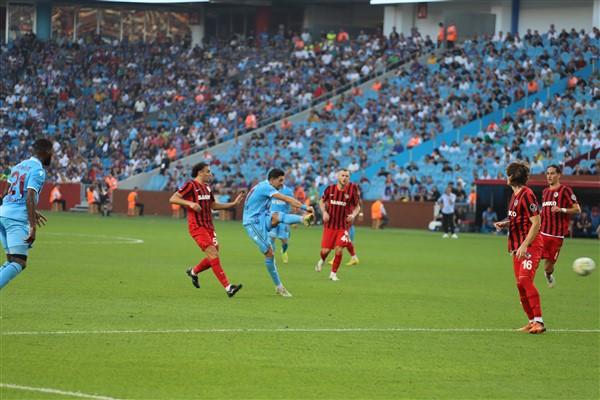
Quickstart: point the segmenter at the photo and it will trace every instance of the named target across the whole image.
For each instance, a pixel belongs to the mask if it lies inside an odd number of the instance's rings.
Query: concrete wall
[[[519,30],[522,35],[528,28],[537,29],[542,33],[547,31],[551,23],[554,23],[557,30],[575,28],[578,30],[583,28],[587,31],[591,30],[592,26],[593,1],[589,0],[547,0],[543,1],[535,0],[522,0],[520,9]]]
[[[367,4],[362,5],[341,5],[336,7],[317,5],[310,5],[305,8],[304,15],[303,27],[310,30],[314,34],[331,29],[337,32],[340,27],[345,28],[349,33],[354,34],[362,28],[375,29],[382,26],[383,22],[383,7],[374,7]]]

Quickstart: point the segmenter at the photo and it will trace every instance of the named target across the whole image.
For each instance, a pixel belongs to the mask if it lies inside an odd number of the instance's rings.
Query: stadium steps
[[[73,207],[69,210],[69,212],[80,213],[87,213],[88,211],[88,204],[87,202],[83,202]]]

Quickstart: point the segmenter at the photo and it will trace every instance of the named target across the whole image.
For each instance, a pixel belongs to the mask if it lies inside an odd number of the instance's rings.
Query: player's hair
[[[196,178],[199,172],[203,170],[204,168],[208,166],[208,164],[204,162],[201,162],[193,166],[192,170],[191,175],[192,178]]]
[[[52,150],[53,146],[52,142],[50,140],[42,138],[43,139],[38,139],[34,142],[33,147],[33,149],[37,152],[49,152]]]
[[[529,179],[530,170],[527,164],[523,162],[514,162],[509,164],[506,170],[506,173],[509,178],[509,184],[512,186],[523,186],[527,183],[528,177]]]
[[[284,171],[280,169],[276,168],[273,169],[268,172],[268,180],[275,179],[285,175]]]
[[[343,172],[348,172],[348,173],[350,172],[348,168],[341,168],[337,171],[338,173]]]
[[[555,164],[551,164],[545,169],[548,170],[550,168],[554,168],[557,174],[562,174],[562,169],[559,165]]]

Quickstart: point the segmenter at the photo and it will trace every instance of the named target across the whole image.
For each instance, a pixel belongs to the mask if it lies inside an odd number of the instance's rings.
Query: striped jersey
[[[539,209],[536,197],[530,188],[524,186],[517,194],[513,193],[510,200],[508,214],[510,223],[509,228],[509,233],[508,248],[510,252],[516,251],[526,238],[532,224],[530,218],[539,214]]]
[[[322,199],[325,205],[325,208],[331,218],[323,225],[327,228],[332,229],[348,229],[350,224],[347,220],[347,216],[350,215],[359,204],[360,197],[360,193],[357,185],[350,183],[340,190],[337,184],[330,185],[325,190]]]
[[[551,212],[551,208],[554,206],[561,208],[570,208],[577,203],[577,199],[571,188],[561,184],[558,188],[552,189],[548,187],[544,189],[542,197],[541,224],[541,232],[544,234],[559,237],[564,237],[568,235],[571,216],[569,214],[558,212]]]
[[[212,191],[209,185],[204,184],[192,179],[186,182],[178,191],[178,192],[185,200],[197,203],[202,207],[199,213],[191,209],[187,210],[188,225],[190,232],[194,232],[195,228],[202,227],[214,230],[212,219],[212,205],[215,201]]]

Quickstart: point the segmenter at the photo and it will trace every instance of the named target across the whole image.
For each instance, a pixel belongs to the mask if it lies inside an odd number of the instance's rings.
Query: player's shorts
[[[249,237],[253,240],[260,250],[263,255],[272,247],[271,242],[269,235],[269,231],[271,228],[271,216],[272,215],[268,214],[260,217],[257,217],[253,223],[243,225]]]
[[[353,225],[351,225],[348,231],[350,240],[352,242],[354,242],[355,236],[355,226]]]
[[[29,235],[29,223],[4,217],[0,217],[0,241],[5,252],[7,254],[15,255],[16,254],[27,256],[31,245],[27,244],[25,241]]]
[[[542,257],[543,249],[541,242],[537,243],[533,242],[535,243],[527,249],[528,257],[522,258],[517,258],[513,253],[513,268],[516,280],[518,281],[520,276],[529,276],[533,281],[540,261]]]
[[[543,248],[542,259],[546,259],[555,262],[557,261],[564,239],[556,237],[551,236],[547,236],[542,234],[541,236],[543,241]]]
[[[288,240],[290,237],[290,228],[288,224],[280,223],[275,227],[273,228],[269,231],[269,237],[284,240]]]
[[[328,249],[333,249],[337,247],[347,247],[351,242],[349,235],[348,230],[344,229],[336,229],[324,228],[322,239],[321,248]]]
[[[203,227],[197,227],[191,233],[192,237],[196,242],[200,248],[204,251],[210,246],[214,246],[218,249],[219,247],[215,231],[211,229]]]

